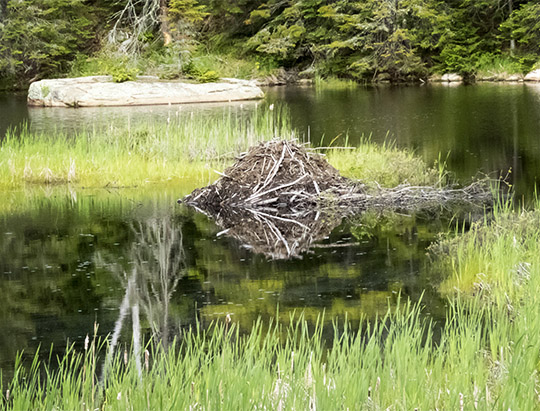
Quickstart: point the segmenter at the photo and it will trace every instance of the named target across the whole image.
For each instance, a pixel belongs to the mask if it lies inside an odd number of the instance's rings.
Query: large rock
[[[463,80],[462,76],[456,73],[447,73],[442,75],[441,80],[443,82],[462,82]]]
[[[437,73],[431,75],[428,80],[429,82],[440,83],[461,83],[463,80],[462,76],[456,73],[437,74]]]
[[[217,83],[208,83],[200,84],[175,81],[161,81],[155,77],[141,77],[134,81],[119,83],[113,82],[111,76],[94,76],[77,78],[43,80],[31,83],[28,94],[28,104],[33,106],[64,107],[119,106],[144,105],[175,104],[206,102],[223,102],[263,98],[264,94],[260,88],[250,81],[235,79],[222,79]]]
[[[534,70],[527,74],[524,79],[526,81],[533,81],[540,82],[540,69],[536,69],[538,70]]]

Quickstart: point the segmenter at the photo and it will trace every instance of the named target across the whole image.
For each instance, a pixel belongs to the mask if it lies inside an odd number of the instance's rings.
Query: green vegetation
[[[433,337],[434,325],[421,317],[419,308],[400,304],[376,322],[360,322],[358,332],[352,331],[349,323],[335,325],[332,341],[326,342],[320,320],[313,331],[301,317],[282,324],[264,326],[258,321],[247,335],[240,334],[234,322],[215,323],[205,330],[197,328],[184,334],[182,341],[168,350],[149,347],[152,353],[126,356],[117,355],[104,380],[100,381],[96,364],[100,364],[99,345],[94,341],[85,351],[77,352],[70,348],[55,371],[52,359],[41,363],[36,359],[28,371],[18,363],[13,381],[2,389],[2,409],[75,409],[83,405],[92,409],[149,409],[169,407],[177,409],[249,409],[254,408],[281,409],[334,409],[337,401],[345,409],[509,409],[537,409],[539,402],[536,392],[539,383],[537,368],[540,343],[536,337],[540,329],[537,300],[525,303],[527,309],[511,316],[477,298],[468,304],[458,299],[450,303],[447,321],[442,327],[440,338]],[[44,368],[44,378],[39,377]]]
[[[362,140],[356,149],[330,149],[328,153],[328,160],[343,176],[362,180],[368,185],[379,185],[385,187],[392,187],[406,183],[414,185],[438,185],[446,183],[443,171],[428,167],[424,161],[409,151],[397,148],[393,143],[386,143],[381,146],[370,142],[368,138]]]
[[[127,58],[142,74],[156,74],[163,78],[192,78],[203,81],[211,81],[219,77],[264,77],[282,67],[308,77],[338,77],[358,81],[414,81],[425,78],[431,73],[457,72],[470,79],[499,69],[499,61],[505,61],[505,73],[524,73],[540,61],[540,26],[537,18],[540,8],[536,1],[514,0],[443,1],[433,0],[369,0],[365,1],[279,0],[234,0],[225,4],[214,0],[144,0],[140,4],[126,1],[94,0],[84,2],[80,0],[2,0],[0,5],[0,84],[5,88],[24,87],[30,80],[61,75],[111,73],[104,67],[96,67],[96,61]]]
[[[22,86],[30,80],[49,77],[69,70],[69,64],[79,52],[90,52],[93,32],[97,24],[93,19],[92,15],[96,10],[94,6],[88,5],[80,0],[31,0],[15,1],[11,0],[6,2],[0,2],[0,88],[17,88]]]
[[[203,117],[190,115],[173,108],[167,122],[154,122],[130,126],[112,127],[82,131],[73,136],[62,133],[48,134],[30,132],[26,129],[9,131],[0,146],[0,190],[15,189],[37,185],[51,185],[68,184],[74,187],[96,188],[103,187],[130,187],[160,184],[177,184],[181,182],[190,182],[191,186],[203,185],[219,176],[214,170],[222,170],[231,163],[235,155],[259,141],[275,138],[294,138],[287,115],[279,105],[270,110],[263,105],[224,111],[222,116]],[[365,139],[357,148],[328,150],[328,160],[347,177],[362,180],[368,184],[392,187],[402,183],[434,185],[443,182],[439,171],[429,167],[412,153],[397,149],[393,144],[377,145]]]
[[[486,304],[493,304],[499,309],[506,309],[514,315],[520,311],[533,309],[528,305],[536,303],[535,293],[540,292],[540,285],[537,280],[540,263],[540,208],[538,204],[532,211],[524,210],[513,212],[509,204],[497,206],[491,218],[486,217],[486,221],[474,223],[467,232],[442,241],[432,247],[435,254],[442,255],[441,269],[452,274],[444,279],[440,286],[441,292],[450,295],[458,292],[468,296],[476,296]]]
[[[112,127],[82,131],[73,136],[61,133],[51,134],[31,133],[27,129],[9,131],[0,145],[0,190],[12,189],[35,184],[53,185],[68,184],[86,187],[129,187],[160,183],[176,184],[182,180],[204,184],[216,178],[217,174],[212,170],[222,170],[225,163],[231,161],[234,155],[263,139],[270,139],[284,135],[290,136],[288,117],[282,115],[278,106],[273,110],[248,106],[246,109],[224,110],[222,116],[193,116],[172,108],[168,121],[149,123],[118,128]]]
[[[509,57],[494,56],[486,55],[480,58],[477,65],[477,78],[487,80],[504,80],[514,74],[519,74],[522,72],[521,65],[513,59]]]

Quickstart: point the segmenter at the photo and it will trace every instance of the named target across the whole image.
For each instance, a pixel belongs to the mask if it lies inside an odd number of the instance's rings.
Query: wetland
[[[160,399],[177,395],[179,407],[225,405],[305,408],[316,401],[322,409],[338,394],[348,406],[376,404],[398,408],[457,408],[461,400],[487,408],[519,404],[524,408],[538,403],[533,391],[538,385],[532,332],[538,327],[534,292],[538,287],[538,231],[535,195],[540,168],[540,86],[528,84],[484,86],[448,86],[324,89],[293,87],[268,89],[265,102],[154,107],[66,109],[27,108],[22,97],[10,95],[0,97],[0,129],[7,130],[0,151],[2,202],[0,206],[0,286],[3,295],[0,352],[3,386],[16,393],[18,384],[9,386],[17,356],[24,363],[63,355],[68,344],[84,354],[86,336],[117,338],[117,344],[140,360],[143,350],[135,342],[161,341],[164,347],[177,342],[181,352],[192,352],[191,361],[177,366],[193,370],[196,364],[207,364],[205,374],[193,372],[184,378],[171,371],[170,380],[182,387],[172,393],[159,390],[159,371],[167,354],[150,349],[154,373],[142,383]],[[321,150],[344,176],[383,186],[437,184],[443,178],[466,184],[476,176],[503,177],[516,201],[497,204],[490,216],[497,224],[483,225],[484,209],[471,214],[369,212],[336,222],[335,227],[296,258],[273,260],[245,248],[236,239],[225,236],[213,220],[175,200],[216,180],[237,154],[261,140],[293,137],[317,147],[353,146],[354,150]],[[112,387],[98,403],[121,408],[146,403],[134,387],[125,393],[131,377],[136,382],[145,366],[137,364],[113,375],[121,388]],[[243,367],[261,357],[260,368],[252,377],[275,394],[266,396],[242,383],[243,403],[230,383],[247,372]],[[354,387],[337,377],[357,375],[348,362],[365,371]],[[222,361],[232,364],[229,375],[219,373]],[[519,389],[504,383],[513,378],[523,382]],[[203,341],[189,329],[208,333]],[[291,352],[297,352],[297,365],[291,365]],[[208,343],[201,354],[191,351]],[[283,327],[272,330],[272,320]],[[261,404],[249,402],[259,395]]]

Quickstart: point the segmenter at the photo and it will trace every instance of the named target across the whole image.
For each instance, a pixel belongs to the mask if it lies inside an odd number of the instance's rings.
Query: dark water
[[[25,200],[17,199],[19,209],[0,216],[0,288],[4,302],[0,306],[0,364],[6,373],[19,350],[31,356],[41,344],[45,356],[52,342],[56,353],[63,353],[67,340],[80,345],[97,322],[102,336],[112,333],[120,318],[122,302],[128,295],[131,310],[137,307],[143,333],[156,335],[169,341],[183,329],[198,322],[204,325],[229,315],[246,332],[259,316],[266,320],[277,316],[286,323],[292,312],[303,313],[308,321],[313,322],[324,312],[328,324],[336,317],[354,322],[384,314],[389,306],[396,306],[399,294],[417,301],[424,292],[425,314],[442,321],[445,301],[437,293],[426,269],[425,248],[441,228],[440,223],[419,222],[413,217],[395,215],[382,219],[367,214],[356,221],[343,223],[327,238],[300,259],[289,261],[271,261],[242,248],[235,240],[216,236],[219,230],[207,217],[175,203],[176,197],[187,193],[180,190],[144,193],[126,190],[115,192],[70,192],[65,187],[46,192],[25,193]],[[121,328],[124,341],[129,341],[133,332],[133,318],[128,315]]]
[[[207,218],[174,202],[191,190],[185,186],[165,191],[71,191],[64,187],[2,194],[0,213],[0,288],[4,303],[0,304],[0,365],[7,376],[17,351],[24,350],[29,357],[41,346],[45,356],[52,343],[54,352],[63,352],[66,342],[81,343],[97,322],[101,336],[120,328],[123,341],[130,341],[139,317],[142,333],[169,340],[197,321],[204,325],[228,315],[246,331],[257,317],[288,319],[291,313],[302,311],[311,322],[324,312],[328,322],[335,317],[356,321],[374,317],[397,303],[399,293],[416,301],[422,297],[426,315],[443,322],[446,301],[437,292],[438,274],[431,269],[425,249],[447,225],[439,221],[426,221],[413,216],[392,215],[380,218],[369,214],[341,224],[329,236],[300,259],[289,261],[270,261],[241,247],[235,240],[215,236],[220,230]],[[425,87],[366,89],[318,92],[310,88],[270,89],[265,104],[278,103],[287,105],[295,129],[326,145],[340,134],[353,143],[368,135],[375,141],[395,140],[399,147],[410,147],[432,164],[442,153],[451,171],[464,181],[481,172],[498,175],[511,169],[510,180],[522,195],[532,196],[540,171],[540,85],[486,85],[475,87]],[[34,130],[69,129],[110,122],[144,121],[148,118],[168,118],[171,107],[86,109],[27,109],[23,97],[0,95],[0,131],[27,121]],[[200,105],[180,108],[195,115],[212,115],[223,107]],[[125,318],[121,322],[124,301],[128,304]],[[246,103],[245,108],[254,108],[257,103]],[[342,136],[333,145],[344,144]]]
[[[508,181],[514,185],[518,196],[530,196],[540,179],[540,84],[520,84],[484,84],[471,86],[380,87],[334,91],[330,90],[319,92],[312,88],[291,91],[285,88],[269,90],[270,99],[285,100],[291,112],[293,126],[306,135],[309,131],[312,141],[319,142],[322,138],[326,145],[340,134],[334,145],[340,145],[348,133],[350,143],[358,142],[362,136],[370,136],[375,142],[395,141],[399,147],[409,147],[431,164],[439,158],[446,161],[449,169],[464,183],[481,172],[495,177],[508,175]]]

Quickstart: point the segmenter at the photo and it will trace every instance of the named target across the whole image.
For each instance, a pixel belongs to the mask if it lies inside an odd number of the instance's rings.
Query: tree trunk
[[[172,41],[172,37],[170,33],[169,25],[168,20],[168,13],[167,0],[160,0],[160,29],[163,39],[165,46],[169,45]]]
[[[512,37],[512,39],[510,39],[510,48],[512,55],[515,49],[515,41]],[[509,11],[509,15],[510,17],[513,11],[513,0],[509,0],[508,3]]]

